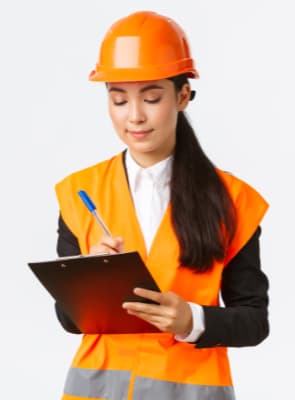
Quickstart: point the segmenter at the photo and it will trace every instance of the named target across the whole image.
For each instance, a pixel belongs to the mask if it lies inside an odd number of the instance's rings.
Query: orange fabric
[[[234,239],[228,249],[225,261],[225,265],[230,261],[247,242],[254,233],[258,225],[262,219],[268,207],[268,205],[259,193],[245,182],[235,177],[230,174],[219,171],[224,182],[234,202],[237,211],[237,228]]]
[[[186,74],[193,79],[199,76],[194,66],[194,62],[191,56],[187,39],[182,29],[171,19],[153,12],[145,11],[140,11],[127,16],[114,23],[106,34],[101,46],[99,59],[95,70],[90,73],[89,78],[92,81],[117,82],[153,80],[162,79],[181,74]]]
[[[140,254],[162,291],[172,290],[182,296],[185,300],[204,305],[218,305],[221,276],[225,263],[215,263],[212,269],[204,273],[196,273],[189,269],[179,265],[179,246],[170,221],[171,208],[169,204],[148,255],[146,251],[143,238],[133,205],[123,165],[122,154],[111,159],[71,175],[55,187],[64,221],[78,239],[83,254],[87,254],[91,246],[95,244],[103,233],[76,193],[80,190],[85,190],[94,201],[100,214],[110,229],[114,236],[123,236],[125,245],[125,251],[137,250]],[[175,341],[173,335],[164,333],[149,334],[103,335],[84,335],[81,345],[71,365],[81,368],[132,370],[132,377],[139,376],[176,382],[209,385],[232,385],[226,349],[219,347],[207,349],[196,349],[193,345]],[[245,183],[229,174],[219,171],[236,205],[238,222],[237,233],[228,250],[226,263],[239,251],[250,238],[259,224],[267,208],[267,204],[255,190]],[[181,359],[181,368],[174,367]]]

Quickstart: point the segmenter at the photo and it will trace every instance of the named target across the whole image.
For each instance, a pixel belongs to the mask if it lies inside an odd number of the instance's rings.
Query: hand
[[[149,290],[140,288],[134,288],[134,294],[154,301],[160,304],[149,304],[137,302],[127,302],[123,303],[122,307],[127,310],[128,314],[133,315],[146,321],[155,326],[160,330],[164,332],[169,332],[178,335],[187,336],[191,331],[193,326],[191,309],[187,302],[183,298],[172,292],[159,293],[159,292]]]
[[[103,236],[99,242],[90,248],[90,250],[89,254],[91,255],[95,255],[103,253],[114,254],[122,252],[124,243],[122,238],[120,237],[116,237],[116,238],[109,236]]]

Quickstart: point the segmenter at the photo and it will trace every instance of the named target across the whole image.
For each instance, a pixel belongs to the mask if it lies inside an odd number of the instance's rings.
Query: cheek
[[[163,126],[167,128],[174,128],[176,127],[177,117],[178,112],[177,111],[171,104],[164,105],[166,106],[158,110],[157,115],[156,113],[156,118],[158,122],[158,125]]]
[[[125,113],[122,107],[121,110],[119,107],[109,106],[109,114],[112,121],[113,125],[115,128],[119,128],[124,124],[125,118]]]

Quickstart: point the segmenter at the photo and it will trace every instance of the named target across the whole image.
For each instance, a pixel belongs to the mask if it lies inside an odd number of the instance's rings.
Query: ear
[[[178,111],[182,111],[186,108],[188,104],[190,99],[190,95],[191,91],[190,86],[188,83],[185,83],[177,95],[178,99]]]

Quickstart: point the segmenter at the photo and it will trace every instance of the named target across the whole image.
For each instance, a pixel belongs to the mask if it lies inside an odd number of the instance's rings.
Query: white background
[[[270,203],[271,207],[263,223],[261,251],[264,269],[270,280],[270,310],[271,332],[269,338],[258,347],[230,350],[237,400],[272,400],[293,398],[294,378],[294,187],[294,80],[294,8],[292,0],[206,0],[145,1],[53,0],[10,0],[0,4],[0,81],[1,111],[0,124],[1,144],[0,151],[1,173],[1,289],[0,396],[4,399],[54,400],[59,398],[67,370],[80,338],[64,332],[55,319],[52,300],[29,270],[26,262],[55,257],[56,228],[58,209],[54,194],[54,184],[69,173],[102,160],[122,149],[108,119],[104,86],[88,82],[87,77],[96,62],[99,44],[111,23],[130,12],[142,9],[151,9],[174,18],[186,31],[202,79],[191,83],[198,93],[188,110],[201,142],[211,159],[221,168],[231,171],[258,189]]]

